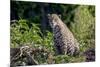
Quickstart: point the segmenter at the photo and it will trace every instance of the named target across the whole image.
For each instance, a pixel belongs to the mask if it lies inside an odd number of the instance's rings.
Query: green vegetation
[[[74,34],[79,41],[81,49],[79,50],[84,51],[90,47],[94,47],[95,41],[94,43],[95,39],[95,22],[94,24],[95,20],[95,19],[91,13],[88,8],[88,6],[79,6],[75,11],[75,16],[74,21],[75,22],[71,23],[71,29]]]
[[[80,5],[75,5],[53,4],[47,4],[44,6],[48,7],[48,5],[52,8],[48,11],[51,13],[55,13],[60,12],[57,14],[61,14],[62,21],[64,21],[69,28],[73,33],[76,38],[80,44],[80,55],[74,56],[60,55],[56,55],[54,45],[53,38],[53,34],[51,30],[52,30],[49,25],[46,23],[44,24],[47,24],[46,27],[45,32],[46,34],[43,33],[41,27],[43,24],[41,24],[42,19],[41,21],[42,12],[40,11],[41,7],[38,5],[41,5],[36,3],[24,2],[14,1],[10,3],[14,6],[11,7],[11,12],[14,12],[13,18],[19,20],[15,23],[12,23],[10,27],[11,33],[10,32],[11,40],[11,44],[10,42],[11,47],[16,48],[16,47],[20,47],[26,45],[27,45],[38,48],[38,47],[42,47],[48,49],[53,55],[53,63],[62,63],[79,62],[84,62],[86,57],[81,54],[87,50],[87,49],[91,48],[95,48],[95,6],[87,6],[83,5],[79,6]],[[45,56],[42,56],[38,54],[38,57],[37,55],[36,59],[39,63],[40,64],[47,64],[47,60]],[[33,11],[34,12],[30,15],[29,13]],[[35,16],[31,16],[32,15],[34,15]]]

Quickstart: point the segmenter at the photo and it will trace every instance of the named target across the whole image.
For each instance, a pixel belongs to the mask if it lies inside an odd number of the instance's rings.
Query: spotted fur
[[[73,55],[79,52],[79,44],[75,38],[74,37],[72,33],[68,28],[59,17],[57,14],[49,14],[48,17],[50,25],[53,31],[54,37],[54,45],[56,49],[58,54],[68,54]]]

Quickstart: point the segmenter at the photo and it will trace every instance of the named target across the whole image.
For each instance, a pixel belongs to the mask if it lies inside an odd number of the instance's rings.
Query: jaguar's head
[[[58,16],[57,14],[48,14],[48,17],[49,23],[52,29],[53,28],[58,24],[58,22],[57,22],[59,17]]]

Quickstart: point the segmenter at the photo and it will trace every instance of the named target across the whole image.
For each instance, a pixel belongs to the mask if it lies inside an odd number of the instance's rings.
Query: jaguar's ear
[[[47,14],[47,18],[50,19],[50,14]]]
[[[47,14],[47,17],[50,17],[50,14]]]
[[[60,14],[58,15],[61,20],[61,15]]]

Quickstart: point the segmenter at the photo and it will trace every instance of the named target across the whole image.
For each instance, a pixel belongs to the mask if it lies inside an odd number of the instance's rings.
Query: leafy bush
[[[48,48],[49,47],[50,48],[53,44],[52,37],[53,37],[51,32],[47,31],[47,35],[43,40],[43,35],[39,27],[38,28],[39,24],[33,24],[35,23],[28,24],[30,23],[26,20],[19,20],[18,22],[11,25],[11,47],[18,47],[23,46],[27,44],[31,45],[35,47],[38,46],[36,47],[40,46],[44,46]]]
[[[94,40],[95,42],[95,19],[92,15],[90,11],[89,13],[88,6],[80,6],[76,9],[75,14],[74,18],[75,16],[74,21],[75,22],[71,23],[71,29],[74,34],[80,43],[80,45],[81,49],[79,50],[84,51],[86,50],[86,49],[90,47],[94,47],[95,43]]]

